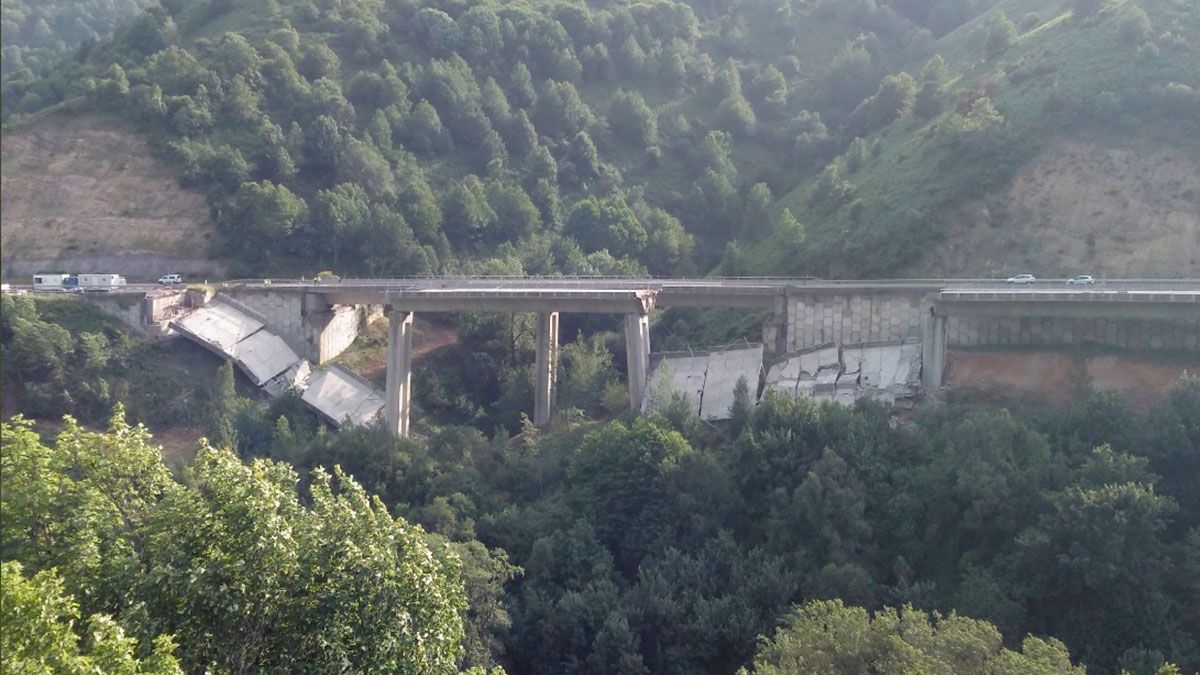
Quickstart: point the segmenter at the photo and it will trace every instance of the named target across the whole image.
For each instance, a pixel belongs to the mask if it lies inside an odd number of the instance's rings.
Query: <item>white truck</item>
[[[126,285],[126,281],[124,277],[118,274],[100,273],[81,273],[76,276],[77,282],[75,285],[79,291],[88,292],[109,291]]]
[[[33,275],[32,284],[33,291],[45,291],[60,292],[66,290],[69,285],[69,280],[73,277],[69,273],[55,273],[40,272]]]

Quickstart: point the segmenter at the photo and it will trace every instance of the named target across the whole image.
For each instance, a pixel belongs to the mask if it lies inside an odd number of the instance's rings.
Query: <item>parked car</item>
[[[179,274],[166,274],[158,279],[158,284],[169,285],[182,283],[182,276]]]
[[[1090,275],[1078,275],[1068,280],[1066,285],[1092,285],[1096,283],[1096,281],[1094,277]]]
[[[1020,274],[1007,278],[1005,283],[1012,284],[1030,284],[1035,282],[1038,280],[1031,274]]]

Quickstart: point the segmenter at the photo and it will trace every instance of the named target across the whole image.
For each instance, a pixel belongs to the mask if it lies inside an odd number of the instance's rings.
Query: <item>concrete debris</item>
[[[752,402],[757,399],[758,385],[762,368],[763,350],[761,346],[731,350],[710,354],[701,402],[700,415],[702,419],[713,420],[731,419],[734,400],[734,393],[738,380],[745,377]]]
[[[740,348],[733,348],[717,351],[686,354],[653,354],[647,389],[642,405],[643,411],[661,410],[669,401],[673,392],[679,392],[686,396],[694,413],[706,420],[724,420],[730,418],[733,404],[734,390],[739,379],[745,377],[749,385],[752,400],[756,398],[761,374],[763,351],[762,345],[750,345]]]
[[[290,390],[300,390],[304,402],[333,425],[339,427],[347,420],[353,424],[366,424],[373,420],[383,407],[383,397],[370,383],[339,365],[314,373],[310,361],[299,356],[282,338],[266,329],[262,318],[253,310],[219,293],[202,307],[172,320],[170,325],[179,332],[225,358],[233,361],[254,384],[275,398]]]
[[[384,399],[370,383],[340,365],[335,365],[311,375],[302,397],[304,402],[319,412],[325,419],[336,427],[340,427],[347,423],[354,425],[369,424],[379,415],[384,406]]]
[[[312,371],[311,363],[305,359],[301,359],[291,366],[287,370],[271,379],[263,385],[263,389],[272,397],[278,397],[291,390],[303,391],[307,383]]]
[[[896,406],[898,401],[910,401],[919,392],[921,369],[921,345],[919,341],[906,340],[898,342],[852,344],[840,348],[835,344],[825,345],[791,355],[769,367],[766,379],[766,387],[795,395],[812,397],[851,405],[861,397]]]

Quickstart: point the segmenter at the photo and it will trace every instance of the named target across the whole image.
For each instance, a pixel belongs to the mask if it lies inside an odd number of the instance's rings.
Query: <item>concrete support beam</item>
[[[938,312],[938,308],[933,303],[925,302],[922,306],[923,311],[922,326],[922,388],[927,392],[931,393],[936,391],[942,386],[947,344],[946,327],[946,317]]]
[[[644,314],[626,314],[625,319],[625,328],[627,363],[628,385],[631,407],[635,411],[640,410],[648,377],[650,349],[649,328],[648,316]]]
[[[404,437],[408,436],[410,427],[412,340],[412,313],[392,310],[387,313],[389,323],[385,402],[385,423],[389,432],[395,436]]]
[[[559,344],[558,336],[559,330],[559,312],[540,312],[537,316],[535,383],[535,402],[533,420],[535,425],[541,427],[549,423],[556,393],[557,368]]]

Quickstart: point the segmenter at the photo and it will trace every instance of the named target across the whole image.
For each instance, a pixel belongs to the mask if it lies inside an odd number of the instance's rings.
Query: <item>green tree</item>
[[[279,243],[295,233],[307,214],[308,209],[304,200],[290,191],[286,186],[266,181],[244,183],[235,195],[229,210],[221,222],[228,235],[236,232],[237,236],[226,236],[229,242],[238,241],[243,247],[238,253],[252,260],[279,250]]]
[[[644,148],[657,143],[657,120],[640,93],[621,90],[614,94],[610,101],[608,116],[608,121],[621,139],[638,147]]]
[[[444,214],[448,236],[459,244],[473,244],[481,241],[487,231],[496,220],[497,215],[489,203],[483,184],[477,176],[469,175],[454,185],[444,196],[442,208]]]
[[[946,618],[936,613],[931,616],[910,606],[899,609],[886,608],[871,615],[864,609],[844,606],[840,600],[810,602],[795,611],[784,626],[761,646],[754,660],[754,672],[766,675],[806,672],[845,674],[875,672],[884,674],[914,672],[983,672],[1016,675],[1031,672],[1066,675],[1084,675],[1084,667],[1073,665],[1065,646],[1057,640],[1026,637],[1019,652],[1004,649],[1000,633],[988,623],[952,614]]]
[[[646,419],[639,419],[628,427],[616,421],[586,436],[572,460],[570,468],[571,483],[581,509],[595,529],[597,536],[612,550],[620,568],[632,572],[640,560],[663,540],[674,514],[670,488],[672,475],[680,464],[692,451],[686,440],[676,432],[664,429]]]
[[[787,82],[781,71],[773,65],[769,64],[758,72],[751,81],[749,87],[749,95],[755,104],[756,108],[772,116],[779,116],[787,106],[788,92]]]
[[[7,561],[0,566],[0,589],[2,596],[0,615],[0,668],[9,673],[126,673],[132,675],[163,675],[184,673],[174,656],[175,644],[170,636],[155,637],[150,654],[138,658],[138,639],[126,636],[125,630],[108,615],[93,615],[84,623],[86,639],[82,643],[74,625],[81,619],[77,605],[53,570],[44,570],[26,578],[19,562]]]
[[[1002,55],[1016,42],[1017,36],[1015,26],[1002,11],[997,11],[989,22],[984,46],[986,56],[990,59],[995,59]]]
[[[453,54],[458,48],[462,40],[461,30],[453,18],[441,10],[431,7],[423,7],[418,11],[414,22],[418,37],[426,48],[435,56],[444,57]]]
[[[57,566],[67,590],[84,603],[84,614],[102,611],[119,617],[130,635],[180,635],[179,658],[185,670],[251,671],[352,669],[365,671],[452,672],[461,653],[463,596],[457,555],[442,546],[431,550],[421,530],[391,516],[385,506],[338,469],[314,471],[303,495],[297,491],[298,477],[289,467],[262,459],[246,465],[230,451],[201,447],[185,484],[175,481],[144,429],[128,427],[118,409],[108,432],[86,431],[69,418],[52,449],[43,448],[27,422],[3,423],[0,455],[8,466],[10,453],[36,461],[48,471],[4,475],[5,529],[26,553],[24,563],[37,570]],[[107,657],[132,653],[133,644],[106,627]],[[23,498],[9,502],[9,494],[49,496],[49,503]],[[39,521],[59,524],[47,531],[36,529]],[[4,602],[6,642],[10,603]],[[149,663],[166,661],[155,655]]]
[[[847,123],[850,132],[856,136],[866,136],[908,113],[912,110],[916,93],[916,83],[910,75],[902,72],[896,75],[891,75],[884,78],[875,94],[861,103],[852,113]]]
[[[405,123],[404,136],[406,143],[418,153],[430,153],[446,149],[449,139],[437,110],[428,101],[421,99],[413,108]]]
[[[735,134],[742,135],[753,132],[757,124],[756,116],[749,102],[739,92],[722,100],[717,109],[717,118],[721,126],[725,130]]]
[[[1173,618],[1159,609],[1168,606],[1162,582],[1171,567],[1161,535],[1178,507],[1172,499],[1156,493],[1150,483],[1114,482],[1096,487],[1074,485],[1052,496],[1051,511],[1039,517],[1036,523],[1018,536],[1010,573],[1018,597],[1029,601],[1032,619],[1043,625],[1054,625],[1058,634],[1075,646],[1087,663],[1114,665],[1125,649],[1136,646],[1170,649],[1164,638],[1171,632],[1165,626]],[[1104,631],[1095,631],[1096,625],[1105,625]]]
[[[510,101],[516,106],[523,109],[528,109],[532,107],[537,99],[532,77],[528,68],[523,61],[519,61],[513,69],[509,89]]]
[[[321,78],[336,77],[341,64],[338,56],[329,46],[322,42],[317,42],[306,48],[298,66],[299,71],[312,82]]]
[[[587,105],[580,97],[574,85],[570,82],[557,82],[549,80],[538,97],[533,117],[537,127],[547,134],[560,138],[572,137],[584,130],[591,121],[592,115]]]

